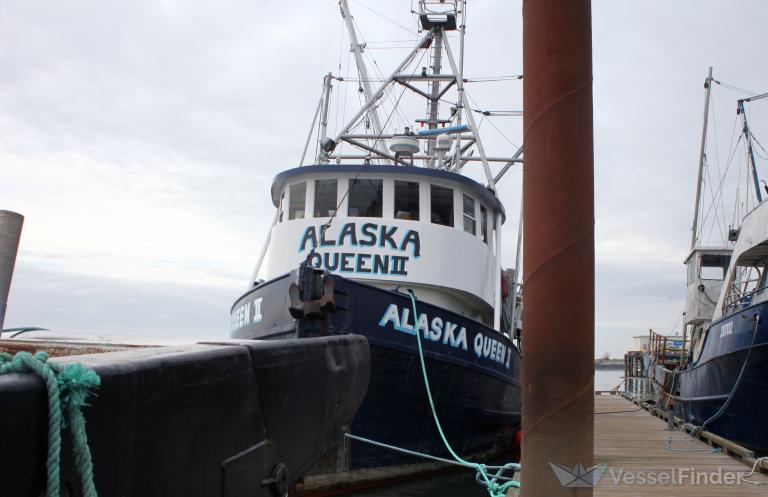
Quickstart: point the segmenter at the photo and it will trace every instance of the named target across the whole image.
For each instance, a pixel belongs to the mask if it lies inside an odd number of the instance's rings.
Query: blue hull
[[[415,332],[421,333],[427,370],[438,415],[448,438],[455,450],[462,456],[508,450],[514,448],[514,437],[520,425],[521,359],[518,349],[507,337],[479,323],[433,305],[417,301],[419,319],[414,322],[410,298],[404,294],[380,289],[332,275],[334,280],[336,312],[331,314],[332,334],[361,334],[369,340],[371,355],[371,373],[368,391],[361,407],[353,420],[350,432],[362,437],[442,457],[448,457],[438,434],[427,399],[419,359]],[[285,299],[291,279],[287,276],[264,284],[241,297],[233,308],[233,338],[279,339],[294,336],[295,320],[287,313]],[[349,471],[424,462],[401,454],[354,441],[346,445],[342,464],[335,464],[335,470]],[[248,318],[236,317],[244,312],[237,310],[259,299],[262,318],[259,323],[247,323]]]
[[[707,424],[707,430],[755,450],[768,450],[768,426],[764,421],[768,406],[768,303],[759,303],[712,324],[707,333],[700,357],[689,367],[675,374],[654,364],[651,373],[655,381],[672,400],[676,416],[692,424],[700,425],[714,415],[725,403],[731,391],[735,389],[733,399],[722,415]],[[758,324],[755,332],[754,314],[764,315],[765,319]],[[744,370],[741,380],[736,383],[743,366]]]

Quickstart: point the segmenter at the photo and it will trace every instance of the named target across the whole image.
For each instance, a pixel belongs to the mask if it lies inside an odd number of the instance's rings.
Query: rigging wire
[[[713,79],[712,81],[725,88],[741,93],[746,94],[750,96],[755,96],[759,93],[744,89],[743,89],[727,83]]]
[[[519,148],[516,143],[515,143],[504,134],[501,129],[496,126],[490,118],[494,114],[481,111],[479,112],[484,118],[489,117],[488,121],[495,130],[509,143],[515,148]],[[468,98],[476,107],[480,107],[479,103],[465,90],[465,94]],[[479,111],[476,109],[470,109],[476,112]],[[478,133],[479,131],[479,124],[478,126]]]
[[[753,150],[757,156],[765,160],[768,160],[768,152],[752,133],[750,130],[750,134],[754,143],[758,145],[759,147],[766,155],[764,156],[759,153],[758,153],[756,149],[753,149]]]
[[[515,80],[519,80],[523,79],[523,75],[504,75],[502,76],[495,76],[479,77],[467,79],[464,80],[465,83],[474,83],[491,82],[506,81]]]
[[[495,111],[476,109],[469,109],[477,113],[489,116],[502,117],[519,117],[523,115],[523,111],[513,110],[495,110]]]
[[[368,51],[362,51],[364,57],[370,59],[373,64],[372,68],[375,74],[380,78],[383,83],[386,79],[382,73],[376,60]],[[380,105],[383,111],[384,110],[383,105],[384,101],[390,101],[393,93],[392,86],[385,91],[385,93],[375,105],[377,109]],[[360,34],[360,39],[366,40],[360,27],[352,16],[352,22],[354,27]],[[401,116],[407,122],[408,122],[407,118],[397,106],[392,107],[398,110],[399,114],[398,119],[398,123],[401,127],[403,123],[399,121]],[[361,83],[363,80],[360,74],[358,74]],[[383,127],[381,131],[385,131]]]
[[[722,192],[719,196],[720,202],[720,208],[719,212],[720,216],[718,217],[716,212],[716,217],[718,224],[722,219],[722,240],[723,244],[727,244],[727,222],[725,218],[725,210]],[[717,135],[717,126],[713,126],[714,139],[715,143],[715,164],[717,168],[718,176],[722,176],[721,167],[720,168],[719,141]],[[711,106],[713,124],[717,122],[717,119],[715,113],[716,104]]]
[[[741,136],[739,136],[739,139],[734,147],[733,152],[728,161],[721,177],[720,182],[716,191],[719,195],[721,193],[727,173],[733,163],[733,160],[735,156],[735,152],[737,151],[739,142],[741,141]],[[702,221],[701,226],[704,226],[707,220],[712,209],[715,205],[714,199],[709,205],[708,209],[704,216]],[[738,186],[740,184],[740,180],[737,183]],[[739,176],[741,171],[739,167]]]
[[[380,13],[358,0],[352,0],[357,4],[370,11],[376,15],[399,27],[404,30],[411,34],[415,34],[412,29],[408,28],[396,21]]]

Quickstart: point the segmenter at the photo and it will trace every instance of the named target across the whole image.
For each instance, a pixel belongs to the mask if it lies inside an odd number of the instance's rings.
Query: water
[[[450,473],[388,486],[382,488],[362,491],[351,494],[360,497],[487,497],[488,495],[484,487],[476,483],[473,471],[459,469]],[[623,370],[596,370],[595,375],[595,390],[609,390],[614,387],[620,382],[623,375]]]
[[[610,390],[621,382],[624,371],[622,370],[595,370],[594,389],[597,390]]]

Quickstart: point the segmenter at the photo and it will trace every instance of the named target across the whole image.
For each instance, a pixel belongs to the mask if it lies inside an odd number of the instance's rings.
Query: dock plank
[[[688,439],[686,433],[679,431],[667,431],[665,422],[620,396],[614,395],[596,395],[595,400],[595,449],[594,465],[605,464],[609,466],[593,492],[596,497],[632,496],[718,497],[768,496],[768,478],[764,475],[753,475],[750,480],[761,482],[764,486],[728,482],[729,475],[738,482],[738,474],[748,474],[750,468],[726,454],[700,450],[711,448],[701,441]],[[665,474],[670,475],[677,473],[677,481],[664,484],[639,484],[630,480],[642,474],[647,479]],[[686,451],[671,451],[667,449],[667,439],[671,435],[673,439],[672,448]],[[717,473],[721,475],[718,483]]]

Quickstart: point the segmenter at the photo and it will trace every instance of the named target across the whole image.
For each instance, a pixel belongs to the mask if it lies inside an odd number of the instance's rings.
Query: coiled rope
[[[87,405],[86,399],[92,389],[100,385],[100,378],[95,372],[78,363],[63,365],[48,363],[48,355],[44,352],[38,352],[33,355],[28,352],[20,352],[16,354],[0,353],[0,375],[15,373],[35,373],[44,381],[48,400],[48,446],[46,462],[46,497],[60,497],[61,432],[62,428],[68,428],[72,437],[75,466],[80,479],[83,497],[98,497],[93,480],[93,466],[85,428],[85,419],[80,408]]]

